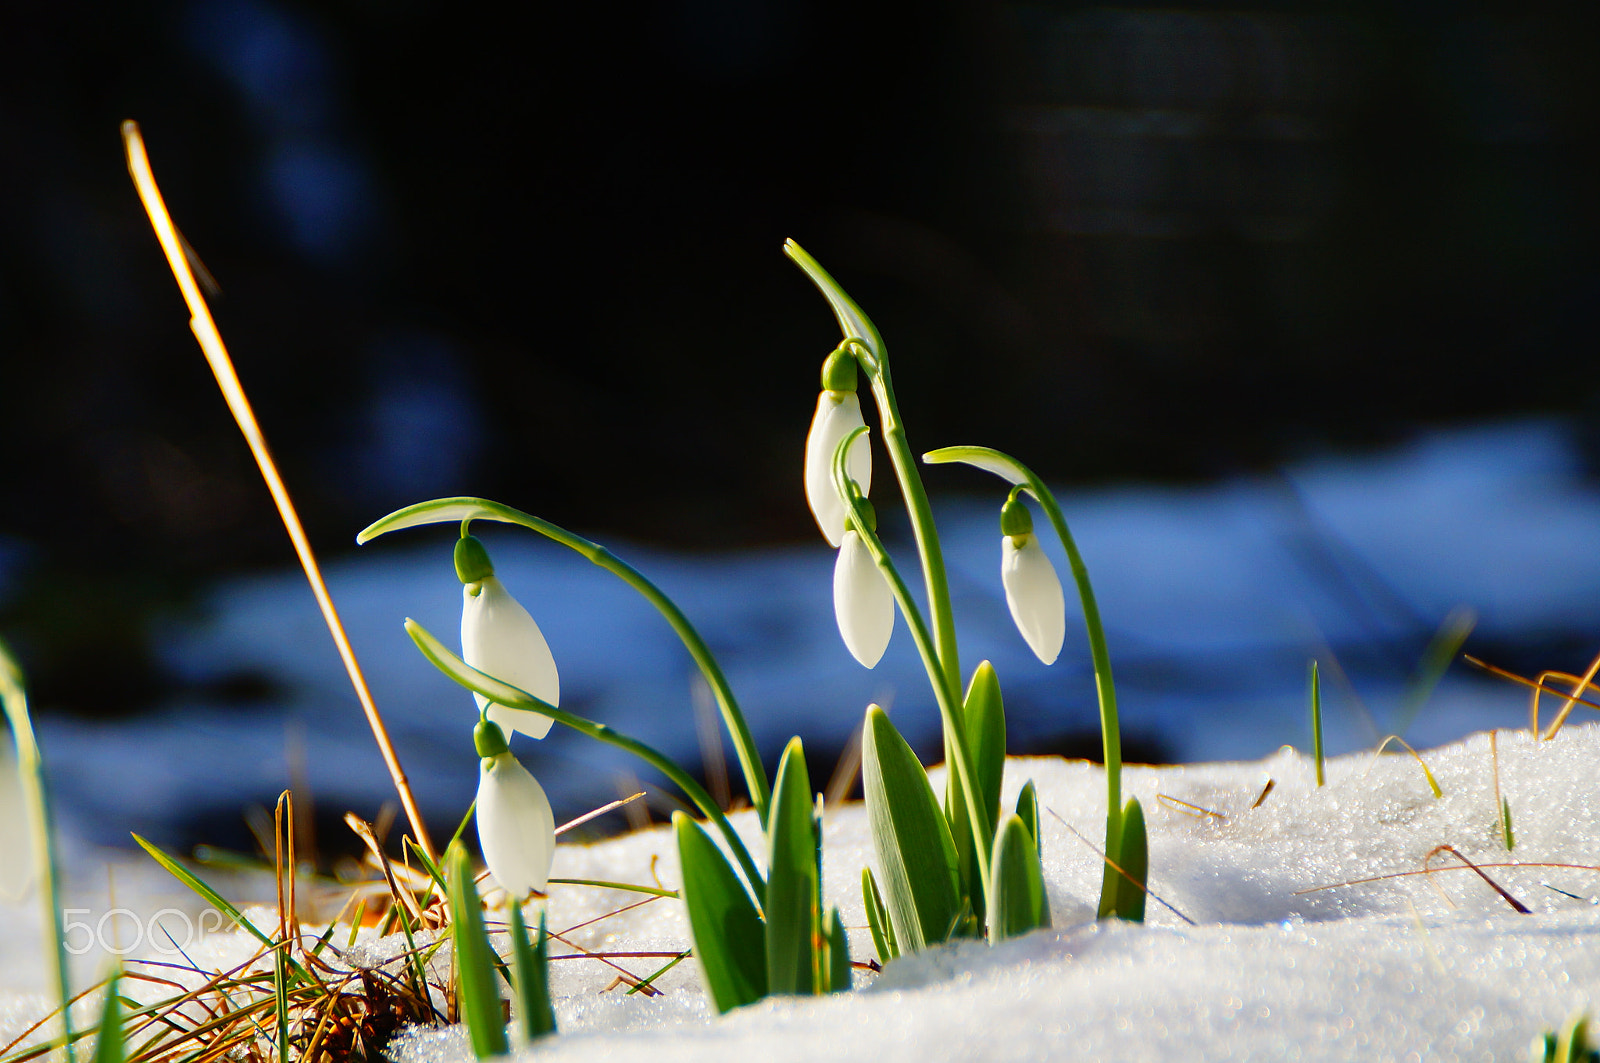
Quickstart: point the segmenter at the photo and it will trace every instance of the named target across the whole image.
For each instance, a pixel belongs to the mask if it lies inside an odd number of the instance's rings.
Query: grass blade
[[[515,976],[519,1037],[523,1044],[529,1044],[540,1037],[556,1032],[557,1026],[549,991],[548,968],[548,938],[545,913],[541,910],[537,945],[530,945],[520,905],[512,904],[510,916],[510,934]]]
[[[944,941],[964,907],[959,893],[956,854],[950,831],[921,763],[880,707],[873,705],[868,708],[863,734],[863,785],[876,855],[885,876],[888,893],[887,906],[900,948],[914,952]]]
[[[71,996],[65,938],[64,917],[60,901],[59,861],[42,756],[33,731],[22,671],[5,643],[0,640],[0,701],[15,744],[18,775],[29,820],[31,851],[29,855],[39,882],[40,902],[44,909],[42,924],[52,946],[46,953],[59,1002],[66,1063],[74,1063],[76,1056],[70,1013]]]
[[[817,848],[810,783],[799,737],[790,740],[781,758],[774,786],[767,827],[769,847],[768,874],[765,907],[765,942],[768,993],[810,995],[818,989],[815,980],[819,888]]]
[[[97,1033],[96,1045],[92,1063],[126,1063],[126,1043],[121,1004],[118,994],[120,986],[121,970],[119,966],[114,968],[107,981],[107,993]]]
[[[751,897],[721,851],[693,819],[681,812],[674,812],[673,821],[679,852],[682,878],[681,891],[689,919],[695,952],[701,964],[707,989],[720,1014],[758,1000],[767,994],[767,970],[764,928]]]
[[[995,895],[992,901],[988,926],[990,942],[997,942],[1050,925],[1050,913],[1038,851],[1032,834],[1019,816],[1011,815],[1000,825],[991,866]]]
[[[497,957],[490,943],[473,878],[472,869],[464,847],[458,843],[450,847],[446,858],[454,951],[458,973],[459,1011],[468,1028],[474,1055],[479,1060],[507,1054],[509,1049],[495,969]]]
[[[1321,687],[1318,662],[1314,659],[1309,663],[1308,687],[1316,783],[1319,788],[1325,785],[1325,763],[1321,698]]]
[[[268,948],[273,948],[276,943],[246,918],[242,913],[215,890],[192,874],[174,858],[136,833],[131,836],[154,860],[207,902],[224,913],[237,925],[241,926]]]

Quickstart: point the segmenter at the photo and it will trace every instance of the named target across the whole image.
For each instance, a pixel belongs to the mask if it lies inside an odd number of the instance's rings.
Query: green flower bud
[[[492,758],[510,750],[503,731],[497,724],[481,716],[474,729],[474,741],[477,753],[482,758]]]
[[[494,569],[486,550],[480,541],[474,536],[468,535],[459,538],[454,551],[454,563],[458,577],[463,585],[478,583],[494,575]]]
[[[853,392],[857,391],[858,368],[857,359],[842,345],[830,353],[823,365],[821,375],[821,386],[823,390],[839,392]]]
[[[1019,497],[1014,492],[1002,507],[1000,525],[1002,535],[1015,538],[1027,536],[1033,533],[1033,522],[1030,512]]]

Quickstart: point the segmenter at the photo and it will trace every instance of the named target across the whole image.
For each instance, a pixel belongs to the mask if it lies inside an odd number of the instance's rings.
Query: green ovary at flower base
[[[1019,496],[1019,489],[1014,489],[1002,509],[1001,520],[1002,544],[1001,575],[1008,607],[1019,632],[1042,663],[1052,665],[1059,655],[1065,637],[1065,601],[1059,577],[1033,531],[1032,518]]]
[[[462,657],[468,664],[555,705],[559,705],[559,677],[553,655],[537,623],[496,577],[486,550],[475,536],[463,534],[455,547],[455,566],[463,587],[463,609],[461,625]],[[478,705],[502,730],[518,730],[538,740],[546,737],[553,721],[539,714],[509,711],[474,693]]]
[[[552,807],[540,783],[510,753],[503,730],[492,721],[482,716],[474,732],[474,742],[480,758],[480,776],[475,805],[475,815],[481,850],[492,877],[517,904],[531,893],[543,893],[547,885],[555,848],[555,827]]]

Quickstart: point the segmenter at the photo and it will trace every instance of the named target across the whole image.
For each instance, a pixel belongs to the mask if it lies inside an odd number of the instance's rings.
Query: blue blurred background
[[[1342,749],[1371,743],[1406,706],[1425,646],[1457,605],[1481,618],[1466,648],[1514,670],[1580,669],[1600,642],[1592,598],[1600,293],[1595,186],[1598,16],[1575,5],[1392,3],[1121,6],[997,3],[910,5],[762,0],[459,7],[424,1],[195,0],[106,5],[70,1],[9,11],[0,56],[0,502],[0,630],[28,667],[66,806],[87,833],[113,841],[133,825],[176,841],[229,841],[244,803],[269,800],[301,768],[330,810],[373,809],[387,785],[253,467],[220,401],[123,168],[117,123],[138,118],[176,219],[223,289],[215,311],[316,542],[372,625],[362,648],[441,823],[471,799],[471,749],[430,717],[467,714],[456,691],[417,667],[397,625],[408,614],[451,636],[456,589],[442,535],[353,552],[353,532],[389,509],[436,494],[487,494],[629,550],[669,573],[741,678],[770,748],[799,730],[825,774],[866,699],[891,697],[927,753],[938,745],[902,632],[879,674],[857,670],[829,628],[827,564],[799,490],[799,457],[821,359],[838,337],[821,300],[778,250],[792,236],[820,258],[874,316],[890,344],[914,448],[982,441],[1023,456],[1073,499],[1090,568],[1101,576],[1135,756],[1156,760],[1255,755],[1305,739],[1303,665],[1315,654],[1332,666],[1330,724]],[[572,703],[698,759],[688,665],[640,609],[554,551],[498,536],[560,658]],[[965,661],[1004,660],[1019,750],[1095,755],[1093,690],[1075,642],[1051,673],[1029,662],[994,595],[991,484],[941,469],[928,477],[962,547]],[[1454,671],[1414,724],[1428,740],[1521,718],[1521,694]],[[569,812],[613,792],[618,769],[567,740],[527,751]],[[139,768],[144,805],[105,782]],[[891,536],[899,525],[884,477],[877,492]]]

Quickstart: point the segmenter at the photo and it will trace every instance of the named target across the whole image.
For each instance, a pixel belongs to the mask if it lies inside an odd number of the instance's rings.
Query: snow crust
[[[703,996],[693,960],[660,977],[661,997],[630,996],[613,985],[617,972],[595,958],[554,959],[552,985],[561,1032],[524,1055],[543,1060],[693,1060],[743,1058],[769,1063],[810,1060],[1318,1060],[1485,1060],[1521,1058],[1531,1037],[1595,1002],[1600,983],[1600,871],[1530,864],[1593,864],[1600,832],[1594,765],[1600,762],[1600,728],[1584,725],[1537,744],[1523,731],[1498,734],[1499,789],[1514,810],[1516,849],[1506,854],[1500,836],[1490,738],[1484,733],[1424,754],[1444,794],[1436,800],[1411,756],[1354,754],[1329,761],[1327,786],[1318,789],[1309,758],[1287,748],[1261,761],[1127,770],[1123,789],[1143,802],[1150,824],[1151,888],[1197,926],[1153,901],[1145,926],[1093,922],[1099,862],[1079,833],[1098,844],[1104,812],[1103,774],[1096,766],[1050,758],[1016,758],[1007,764],[1006,802],[1029,777],[1039,785],[1053,928],[995,947],[970,941],[895,961],[880,974],[857,972],[857,991],[828,998],[770,1000],[717,1019]],[[556,885],[548,903],[549,924],[582,950],[675,953],[689,941],[680,903],[633,894],[584,886]],[[558,846],[555,876],[677,885],[671,832],[661,827],[600,843]],[[825,825],[825,889],[842,910],[857,961],[872,956],[859,893],[860,867],[874,862],[864,810],[854,804],[831,810]],[[469,1063],[471,1052],[461,1031],[415,1030],[390,1046],[397,1063]],[[8,1040],[42,1004],[37,985],[0,991],[0,1036]],[[171,901],[157,875],[119,872],[119,903],[148,911]],[[1532,911],[1522,915],[1456,858],[1435,854],[1434,873],[1343,885],[1357,879],[1419,871],[1439,845],[1452,845]],[[254,948],[241,934],[217,934],[203,942],[202,964],[235,962]],[[32,908],[7,910],[6,974],[16,971],[15,930]],[[362,943],[353,955],[375,963],[393,954],[392,941]],[[660,958],[618,958],[612,961],[640,976],[666,962]],[[733,819],[759,854],[753,815]],[[577,953],[557,942],[554,957]]]

